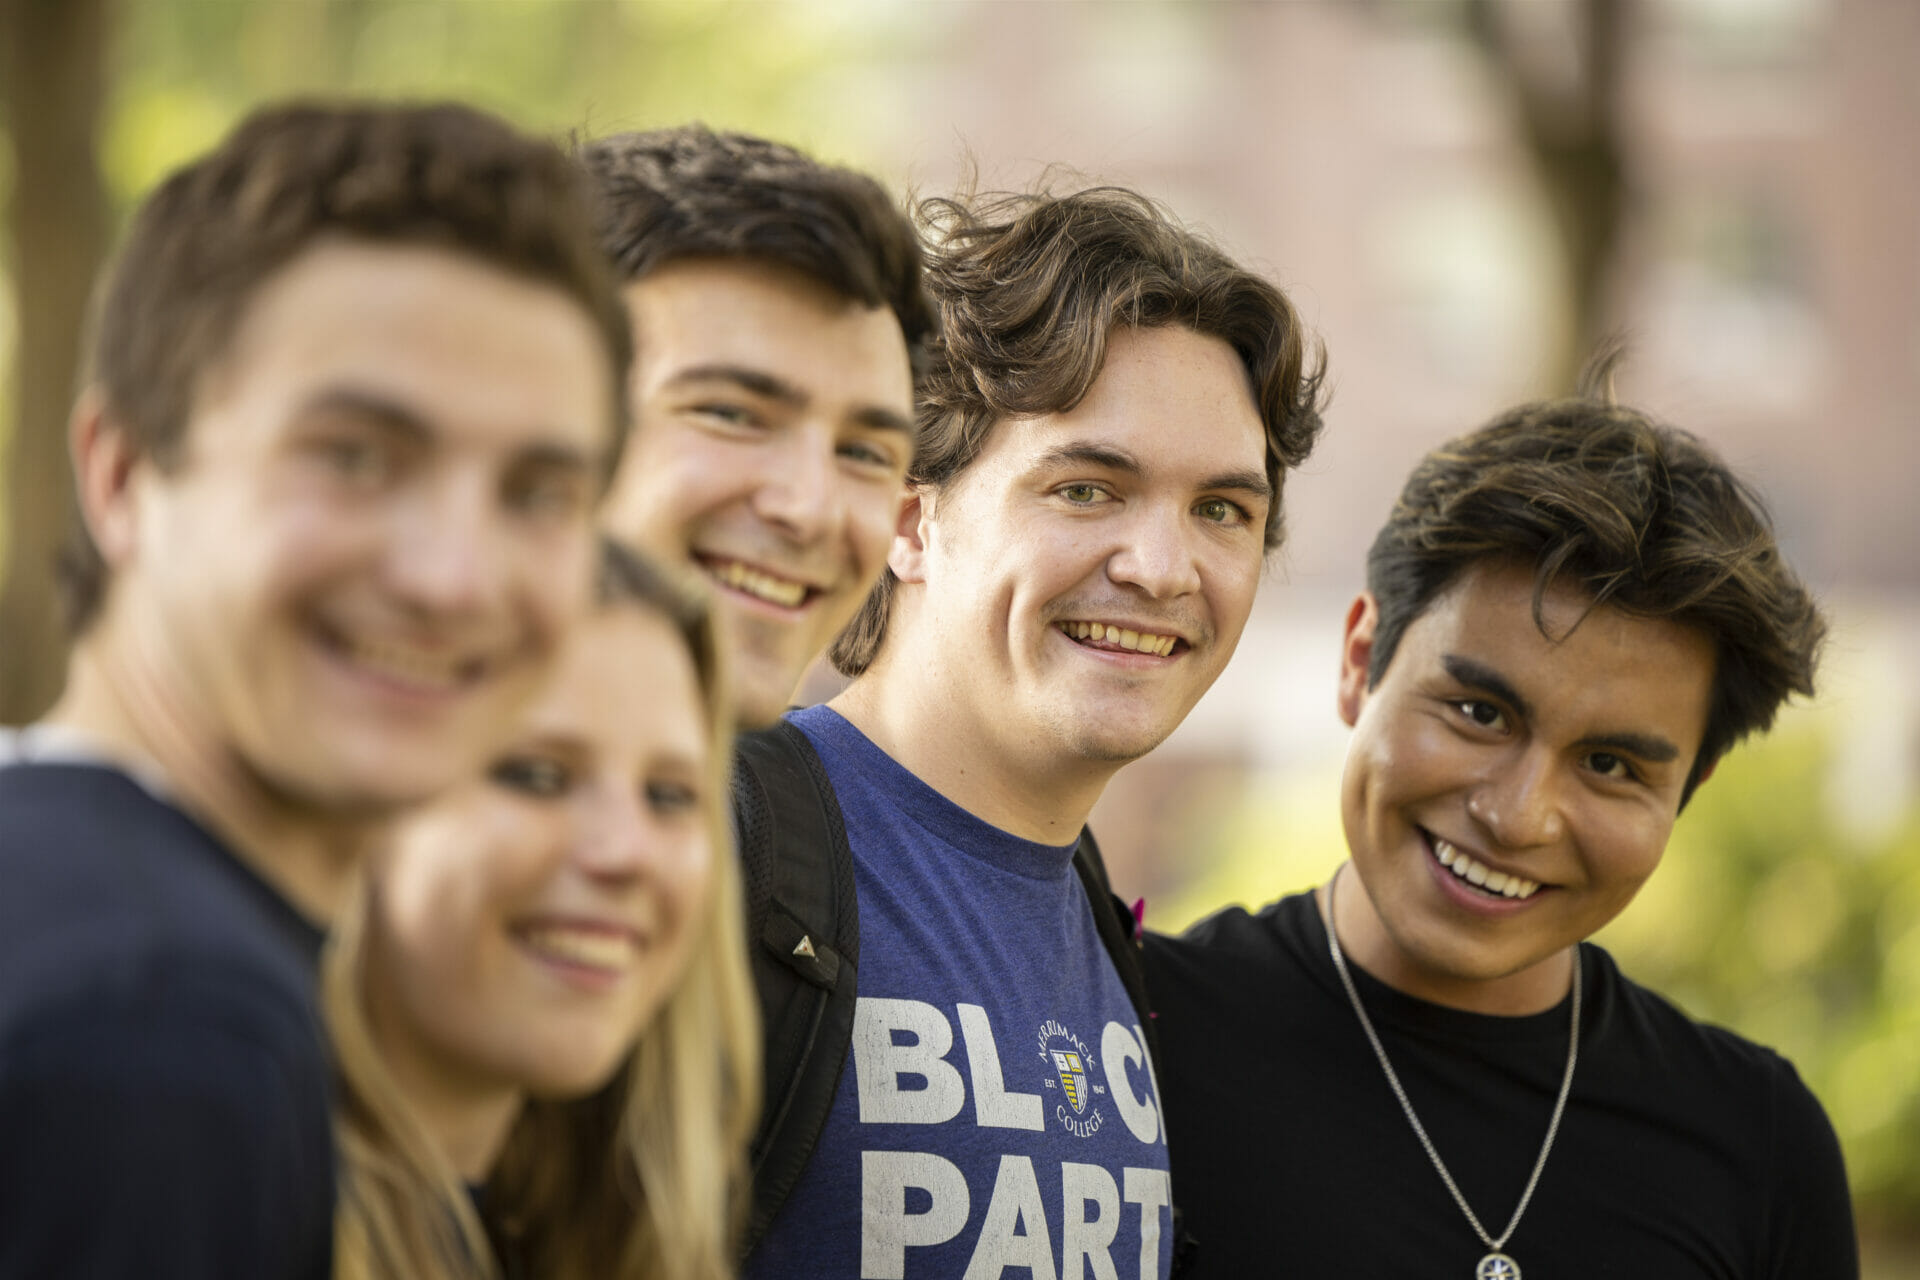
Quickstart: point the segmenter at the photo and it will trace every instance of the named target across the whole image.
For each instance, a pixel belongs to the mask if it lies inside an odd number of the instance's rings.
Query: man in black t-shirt
[[[1784,1059],[1727,1031],[1698,1024],[1629,979],[1588,938],[1623,909],[1658,864],[1677,814],[1728,748],[1768,724],[1787,695],[1811,693],[1824,621],[1779,553],[1759,501],[1693,437],[1593,397],[1524,406],[1433,452],[1417,467],[1369,554],[1368,586],[1346,615],[1338,708],[1354,732],[1341,791],[1350,863],[1316,892],[1208,918],[1182,938],[1150,938],[1146,962],[1164,1056],[1159,1064],[1176,1191],[1198,1243],[1198,1274],[1218,1276],[1648,1276],[1839,1280],[1859,1273],[1847,1186],[1836,1138],[1820,1106]]]
[[[257,112],[211,153],[168,178],[141,207],[104,291],[90,379],[70,425],[83,521],[70,583],[77,638],[64,697],[42,724],[0,738],[0,1277],[324,1278],[331,1271],[333,1176],[326,1066],[312,995],[314,954],[372,824],[477,769],[539,686],[590,585],[593,504],[619,444],[629,343],[624,315],[591,233],[578,173],[564,155],[468,108],[291,105]]]

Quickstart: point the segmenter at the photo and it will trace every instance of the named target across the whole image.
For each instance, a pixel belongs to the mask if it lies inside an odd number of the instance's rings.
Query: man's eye
[[[1086,506],[1094,505],[1106,500],[1108,496],[1100,486],[1089,483],[1076,483],[1061,487],[1057,492],[1071,504]]]
[[[321,453],[330,468],[341,478],[358,485],[374,485],[385,479],[390,472],[392,461],[388,450],[375,441],[352,438],[338,438],[322,442]]]
[[[1222,524],[1244,523],[1249,517],[1247,512],[1236,504],[1227,500],[1215,498],[1202,501],[1195,509],[1197,514],[1206,520]]]
[[[499,787],[538,798],[553,798],[566,793],[571,781],[571,773],[565,765],[551,758],[534,756],[516,757],[510,756],[495,763],[488,772],[489,779]]]
[[[1635,775],[1631,767],[1624,758],[1609,752],[1594,752],[1588,758],[1589,766],[1602,775],[1621,780],[1631,780]]]
[[[582,510],[589,504],[589,490],[585,477],[570,472],[565,474],[548,472],[537,475],[518,478],[508,487],[507,502],[516,510],[532,514],[566,516]]]
[[[714,423],[729,426],[751,426],[757,424],[757,419],[751,410],[743,405],[730,402],[699,402],[688,406],[688,412]]]
[[[839,448],[839,456],[864,467],[892,470],[896,465],[896,455],[882,447],[865,441],[856,440],[844,442]]]
[[[1465,699],[1454,704],[1468,720],[1481,727],[1498,728],[1504,723],[1504,716],[1498,707],[1487,701],[1476,699]]]

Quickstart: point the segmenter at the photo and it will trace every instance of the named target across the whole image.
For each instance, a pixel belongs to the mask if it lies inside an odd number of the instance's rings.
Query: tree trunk
[[[56,596],[53,564],[74,512],[65,432],[87,299],[106,244],[108,212],[98,169],[95,142],[104,93],[109,0],[0,0],[0,78],[15,157],[11,213],[15,300],[19,331],[14,427],[5,474],[6,566],[0,589],[0,723],[23,723],[41,714],[59,693],[64,677],[66,640]]]
[[[1559,81],[1517,49],[1492,0],[1472,0],[1467,11],[1471,33],[1512,90],[1520,135],[1540,178],[1565,257],[1567,271],[1566,344],[1552,357],[1547,379],[1551,395],[1571,393],[1582,365],[1595,353],[1610,327],[1605,289],[1628,199],[1620,105],[1627,0],[1583,0],[1577,13],[1580,66],[1572,81]]]

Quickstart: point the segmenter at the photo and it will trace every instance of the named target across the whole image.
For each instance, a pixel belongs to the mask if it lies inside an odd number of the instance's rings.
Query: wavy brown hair
[[[1240,359],[1266,434],[1265,471],[1274,493],[1263,538],[1271,551],[1284,536],[1281,494],[1285,471],[1305,461],[1321,428],[1322,354],[1281,289],[1245,268],[1151,200],[1126,188],[1104,186],[1068,193],[1002,193],[925,200],[917,211],[931,245],[928,271],[941,322],[918,407],[918,450],[909,483],[938,490],[973,464],[1000,419],[1069,411],[1089,393],[1104,364],[1109,336],[1116,327],[1182,326],[1226,342]],[[886,569],[862,609],[829,650],[836,669],[857,676],[871,664],[884,639],[897,579]]]
[[[1763,500],[1700,439],[1614,401],[1604,389],[1620,356],[1617,348],[1605,351],[1587,371],[1577,397],[1522,405],[1429,453],[1412,472],[1368,555],[1367,584],[1378,604],[1379,619],[1367,676],[1370,688],[1383,676],[1408,625],[1472,565],[1503,559],[1534,567],[1534,622],[1547,635],[1543,597],[1556,583],[1578,586],[1591,602],[1696,628],[1713,643],[1717,657],[1705,734],[1682,794],[1683,805],[1712,763],[1748,734],[1766,728],[1790,694],[1810,696],[1827,626],[1815,602],[1780,552]]]
[[[622,280],[637,281],[667,263],[691,258],[750,259],[787,267],[868,308],[888,307],[899,321],[916,375],[924,369],[936,315],[925,288],[921,241],[908,215],[875,179],[852,169],[825,164],[788,145],[744,133],[716,132],[698,123],[654,130],[614,134],[577,144],[577,156],[591,178],[597,199],[597,228],[601,244]]]
[[[757,1115],[760,1085],[758,1008],[747,966],[739,876],[726,808],[732,717],[710,617],[704,599],[637,556],[606,544],[599,581],[600,608],[648,608],[671,621],[694,657],[710,744],[705,795],[713,864],[706,919],[685,973],[612,1080],[584,1099],[530,1099],[515,1120],[478,1208],[451,1165],[418,1122],[385,1065],[365,1007],[367,889],[337,927],[324,962],[323,1003],[341,1084],[336,1126],[341,1156],[335,1275],[342,1280],[499,1280],[505,1258],[509,1274],[552,1280],[614,1280],[643,1277],[730,1280],[747,1200],[746,1148]]]
[[[200,381],[224,358],[247,305],[268,280],[321,238],[442,248],[561,291],[590,318],[608,358],[609,468],[626,431],[625,387],[632,351],[625,309],[592,236],[588,193],[580,174],[558,147],[521,134],[497,118],[465,105],[296,101],[258,109],[210,152],[171,174],[142,202],[94,301],[89,378],[136,452],[163,468],[176,466]],[[106,568],[84,530],[75,530],[62,557],[61,581],[70,628],[82,632],[99,610]]]

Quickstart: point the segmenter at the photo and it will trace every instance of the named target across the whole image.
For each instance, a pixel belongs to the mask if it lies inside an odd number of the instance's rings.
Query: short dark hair
[[[751,259],[787,267],[868,308],[889,307],[900,325],[916,377],[923,369],[936,315],[925,289],[921,243],[909,217],[874,178],[851,169],[825,164],[788,145],[743,133],[717,132],[697,123],[670,128],[610,135],[579,144],[578,157],[592,179],[597,198],[597,227],[602,246],[621,280],[636,281],[672,261],[694,258]]]
[[[1713,643],[1716,661],[1706,729],[1682,795],[1683,805],[1710,766],[1748,733],[1766,729],[1790,693],[1810,696],[1827,625],[1811,596],[1780,553],[1764,503],[1707,445],[1683,430],[1659,423],[1596,392],[1614,363],[1611,355],[1589,372],[1577,397],[1522,405],[1429,453],[1413,471],[1368,556],[1367,585],[1379,608],[1367,679],[1370,688],[1383,676],[1408,625],[1471,566],[1501,560],[1533,566],[1533,618],[1545,635],[1544,594],[1557,583],[1575,585],[1599,605],[1696,628]]]
[[[164,468],[177,463],[200,376],[224,357],[246,305],[268,279],[324,235],[369,242],[445,248],[563,292],[589,316],[607,352],[615,457],[626,431],[625,383],[633,352],[625,309],[591,234],[587,193],[577,169],[558,146],[522,135],[501,120],[464,105],[292,102],[261,108],[242,121],[215,149],[167,177],[140,206],[97,298],[89,375],[136,451]],[[72,630],[83,630],[99,607],[106,567],[82,530],[63,557],[63,585]]]
[[[1112,329],[1179,325],[1226,342],[1241,360],[1266,434],[1265,471],[1274,491],[1263,539],[1270,551],[1284,535],[1281,494],[1285,471],[1305,461],[1321,429],[1322,354],[1281,289],[1245,268],[1151,200],[1126,188],[1104,186],[1058,195],[1043,191],[924,200],[918,213],[932,243],[928,277],[940,310],[941,328],[918,408],[919,449],[908,478],[915,485],[943,487],[976,461],[997,421],[1008,417],[1069,411],[1087,395],[1102,370]],[[844,675],[857,675],[870,665],[885,636],[896,579],[886,569],[857,616],[829,650],[833,664]]]

